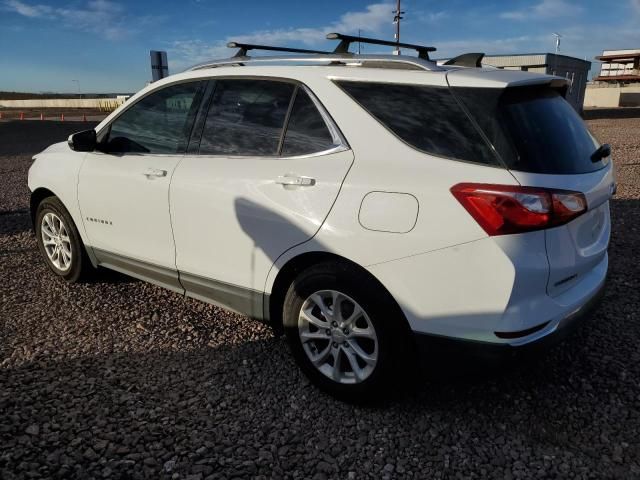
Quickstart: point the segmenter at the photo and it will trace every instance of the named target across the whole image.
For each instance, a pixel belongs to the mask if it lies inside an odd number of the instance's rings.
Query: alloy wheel
[[[347,295],[335,290],[323,290],[314,293],[305,300],[299,313],[298,324],[299,337],[306,355],[314,366],[324,375],[341,384],[349,384],[360,383],[372,374],[378,361],[378,341],[375,329],[367,313],[356,301]]]
[[[41,233],[44,249],[50,262],[59,270],[65,272],[71,267],[72,259],[72,255],[71,242],[68,231],[64,223],[59,216],[51,212],[47,212],[43,217],[41,223]]]

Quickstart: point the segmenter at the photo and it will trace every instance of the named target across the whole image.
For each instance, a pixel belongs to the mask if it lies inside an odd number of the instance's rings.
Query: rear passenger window
[[[263,80],[218,80],[215,85],[215,89],[206,119],[200,145],[200,154],[225,155],[240,155],[253,156],[277,154],[286,116],[295,86],[291,83]]]
[[[485,164],[499,165],[496,157],[456,101],[447,87],[441,87],[342,81],[337,83],[369,113],[402,140],[411,146],[426,153],[449,158]]]
[[[337,146],[339,142],[335,141],[321,114],[316,107],[313,101],[303,88],[298,88],[286,130],[282,151],[282,156],[289,156],[302,155],[325,151]]]

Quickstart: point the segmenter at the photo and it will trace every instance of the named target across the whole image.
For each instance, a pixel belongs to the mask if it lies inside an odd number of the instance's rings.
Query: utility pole
[[[405,12],[401,10],[401,0],[396,0],[396,10],[393,12],[394,14],[395,33],[394,37],[397,44],[396,48],[394,52],[395,55],[400,55],[400,49],[399,45],[400,41],[400,22],[403,18],[402,16]]]
[[[560,48],[560,44],[562,35],[556,32],[551,33],[555,38],[555,50],[554,65],[554,69],[553,74],[555,75],[556,74],[557,66],[557,58]]]
[[[558,33],[555,32],[551,34],[555,37],[556,42],[555,49],[555,54],[558,55],[560,48],[560,46],[562,35]]]

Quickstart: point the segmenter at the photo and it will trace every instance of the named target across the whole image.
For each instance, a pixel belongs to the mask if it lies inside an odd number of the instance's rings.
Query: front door
[[[262,316],[262,294],[268,272],[277,258],[288,249],[311,238],[321,226],[335,200],[343,180],[353,160],[353,155],[320,104],[306,87],[285,81],[224,79],[216,81],[209,109],[203,122],[198,154],[188,154],[177,168],[172,181],[170,195],[176,247],[176,262],[182,283],[189,295],[217,303],[256,317]]]
[[[169,184],[175,169],[182,159],[204,82],[188,82],[165,87],[144,97],[127,109],[112,122],[106,132],[100,132],[100,151],[88,153],[79,173],[78,198],[88,238],[100,263],[105,265],[177,290],[181,290],[175,270],[175,245],[173,240],[169,210]]]

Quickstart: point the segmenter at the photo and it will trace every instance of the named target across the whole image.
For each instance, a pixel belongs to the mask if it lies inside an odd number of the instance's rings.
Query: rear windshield
[[[480,88],[456,88],[451,89],[464,104],[494,146],[509,169],[533,173],[554,174],[576,174],[593,172],[605,166],[604,161],[592,162],[591,156],[599,146],[582,119],[558,91],[548,87],[525,87],[502,89]]]
[[[378,121],[406,143],[421,151],[438,156],[482,164],[499,165],[497,157],[453,96],[448,87],[442,87],[366,82],[338,81],[337,84]]]

